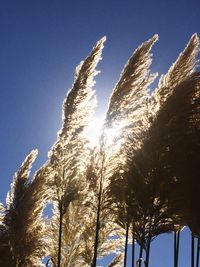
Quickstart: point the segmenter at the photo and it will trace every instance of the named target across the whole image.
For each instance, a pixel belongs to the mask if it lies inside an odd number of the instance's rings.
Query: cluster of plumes
[[[45,224],[42,215],[44,207],[44,203],[45,195],[43,186],[44,184],[44,178],[45,170],[39,170],[35,175],[31,181],[29,181],[29,173],[33,163],[37,156],[37,150],[33,150],[26,158],[19,169],[15,174],[11,185],[11,189],[7,196],[5,207],[1,206],[1,221],[0,228],[1,226],[0,239],[0,266],[19,266],[23,267],[28,266],[41,266],[41,258],[45,255],[47,247],[46,248],[45,233]]]
[[[92,89],[95,83],[93,79],[98,73],[96,66],[101,59],[101,55],[105,38],[104,36],[96,45],[88,57],[77,68],[74,85],[64,101],[63,108],[63,122],[62,127],[58,134],[58,138],[56,142],[53,146],[49,154],[49,165],[52,170],[50,175],[49,184],[52,188],[51,201],[53,196],[54,215],[52,219],[53,222],[49,232],[49,235],[52,240],[53,244],[50,254],[56,260],[58,253],[58,245],[59,241],[58,228],[54,225],[59,225],[62,215],[62,226],[61,257],[61,266],[90,266],[93,256],[94,234],[96,222],[96,212],[94,200],[95,191],[90,191],[92,182],[88,180],[88,168],[91,158],[91,149],[89,145],[89,141],[86,136],[87,127],[92,118],[95,101],[94,92]],[[102,238],[102,248],[99,243],[99,251],[101,251],[99,255],[103,255],[107,251],[114,247],[109,243],[106,247],[106,239],[111,228],[110,224],[106,224],[101,234]]]
[[[119,222],[125,227],[125,223],[132,223],[132,227],[136,240],[147,250],[150,241],[159,234],[178,230],[184,225],[188,225],[191,229],[198,237],[200,233],[199,209],[198,200],[198,192],[200,188],[199,180],[200,140],[200,104],[199,100],[200,94],[200,75],[196,70],[197,57],[199,50],[199,40],[196,34],[193,35],[184,51],[180,55],[175,63],[171,67],[166,75],[161,76],[158,87],[148,98],[144,107],[143,114],[140,113],[141,101],[140,97],[136,101],[132,102],[130,97],[130,102],[139,107],[138,114],[142,115],[131,128],[132,132],[128,130],[127,134],[127,127],[123,129],[128,136],[125,140],[125,146],[120,147],[120,153],[126,158],[125,163],[120,162],[110,179],[110,194],[114,197],[117,209]],[[135,135],[134,127],[138,127],[141,131],[139,135]],[[137,138],[139,138],[139,147],[138,145]],[[134,118],[131,122],[135,123]],[[139,90],[143,90],[142,86]]]
[[[65,196],[66,201],[64,201],[66,206],[71,202],[71,198],[77,198],[72,196],[73,195],[78,194],[80,183],[83,179],[81,179],[84,175],[87,163],[87,160],[90,152],[87,144],[87,140],[85,134],[85,129],[92,118],[95,102],[96,104],[93,87],[95,83],[93,78],[99,73],[96,70],[96,66],[101,59],[101,55],[105,38],[102,38],[96,45],[86,60],[81,62],[76,69],[75,80],[72,88],[69,92],[63,104],[63,121],[61,130],[59,131],[57,140],[49,153],[49,165],[52,169],[51,173],[53,184],[51,185],[55,186],[55,195],[58,201],[60,201],[61,197]],[[70,190],[70,192],[66,192]]]
[[[150,95],[149,87],[158,75],[150,72],[152,57],[151,50],[158,37],[154,36],[136,49],[124,68],[112,93],[97,146],[91,149],[86,130],[91,121],[96,103],[94,87],[95,83],[94,78],[98,73],[96,67],[101,58],[105,37],[98,42],[87,58],[77,66],[74,83],[63,104],[63,122],[55,143],[49,153],[49,161],[29,180],[29,173],[38,151],[33,150],[27,157],[14,177],[7,199],[6,205],[0,204],[0,266],[43,266],[41,259],[45,256],[50,256],[56,267],[85,266],[94,266],[95,247],[99,258],[114,252],[115,256],[109,267],[121,265],[125,233],[131,225],[133,237],[148,253],[150,242],[159,234],[178,230],[187,224],[195,235],[200,236],[200,212],[198,201],[200,171],[198,165],[200,158],[200,75],[196,70],[197,57],[199,49],[199,39],[195,33],[185,49],[171,67],[166,75],[161,76],[157,89]],[[53,215],[49,220],[42,215],[47,202],[53,206]]]

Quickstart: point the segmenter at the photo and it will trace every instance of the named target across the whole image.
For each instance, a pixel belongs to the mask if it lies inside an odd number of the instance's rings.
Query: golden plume
[[[137,136],[139,132],[138,127],[142,128],[143,122],[141,124],[142,115],[147,105],[147,88],[157,76],[150,74],[149,68],[151,64],[151,57],[150,50],[158,38],[156,34],[152,38],[142,44],[139,48],[135,50],[133,54],[125,66],[122,72],[119,80],[115,87],[111,96],[103,128],[99,146],[94,152],[93,158],[89,170],[89,179],[94,195],[94,201],[96,197],[97,208],[96,235],[94,246],[94,254],[92,266],[96,266],[97,257],[101,256],[100,251],[103,243],[100,237],[105,230],[102,225],[101,221],[107,222],[103,224],[104,225],[109,225],[108,221],[112,221],[114,230],[116,227],[121,235],[121,232],[114,221],[114,215],[111,211],[113,207],[113,202],[107,193],[109,182],[109,178],[120,163],[124,161],[124,154],[119,152],[119,148],[123,145],[124,137],[134,130],[130,127],[133,126],[133,117],[134,119],[135,131],[137,131],[136,136]],[[111,131],[115,134],[111,143],[108,142],[111,132]],[[115,242],[115,246],[122,245],[121,241],[116,239]],[[112,226],[110,231],[112,234]]]
[[[36,177],[31,181],[28,180],[31,167],[37,156],[37,150],[33,150],[26,158],[19,169],[15,174],[11,185],[11,189],[7,196],[6,203],[6,209],[4,219],[3,221],[8,242],[6,246],[9,248],[11,256],[10,260],[13,262],[8,266],[17,266],[24,267],[29,265],[34,266],[42,266],[41,259],[45,252],[44,229],[44,223],[42,219],[42,215],[44,204],[43,192],[41,189],[44,181],[35,176]]]
[[[169,199],[166,195],[165,189],[169,186],[169,179],[164,179],[168,170],[169,161],[164,161],[164,156],[169,147],[167,140],[167,133],[170,137],[172,131],[180,135],[184,135],[184,130],[180,131],[171,128],[165,135],[164,131],[165,127],[164,122],[156,120],[156,116],[160,116],[163,112],[165,104],[167,105],[168,101],[172,95],[176,95],[176,91],[183,82],[191,77],[191,73],[194,72],[198,50],[198,37],[194,35],[186,48],[175,63],[169,70],[167,75],[161,78],[158,89],[152,95],[147,103],[146,107],[143,114],[139,113],[143,117],[139,120],[144,123],[144,128],[142,123],[137,124],[138,120],[133,120],[133,127],[125,139],[124,144],[120,150],[120,154],[124,155],[125,160],[120,162],[111,176],[110,192],[114,201],[115,201],[118,214],[117,217],[120,224],[125,228],[125,222],[132,222],[136,240],[140,245],[146,249],[147,253],[147,264],[148,266],[150,244],[151,240],[157,235],[166,232],[177,230],[181,222],[180,217],[175,208],[169,205]],[[191,79],[187,86],[195,85]],[[183,104],[183,117],[186,116]],[[175,117],[179,111],[173,114]],[[182,156],[185,153],[182,149]],[[156,127],[157,132],[153,131]],[[188,101],[192,100],[191,96]],[[189,110],[192,111],[191,105]],[[136,141],[139,140],[139,145]]]
[[[167,74],[161,76],[158,86],[153,93],[151,99],[151,103],[152,107],[148,107],[152,110],[152,116],[154,117],[168,97],[173,93],[173,91],[176,87],[176,86],[189,77],[195,70],[197,64],[197,60],[196,59],[199,52],[199,38],[197,34],[193,34],[184,50],[180,54],[176,61],[175,62],[169,69],[167,73]]]
[[[79,263],[79,257],[73,257],[73,262],[70,256],[73,248],[73,255],[79,255],[81,250],[81,245],[74,247],[73,243],[79,242],[78,237],[84,229],[80,227],[79,213],[84,216],[85,209],[82,202],[82,209],[75,206],[81,204],[82,196],[86,190],[87,186],[85,182],[85,178],[86,168],[88,163],[90,151],[87,138],[85,134],[85,130],[91,120],[96,100],[93,89],[95,83],[94,78],[98,73],[96,70],[97,65],[101,58],[102,50],[106,39],[104,36],[96,45],[86,59],[80,63],[76,70],[75,79],[74,83],[63,104],[63,120],[61,129],[58,133],[57,141],[53,146],[49,154],[49,165],[52,171],[51,172],[49,180],[49,186],[51,186],[53,195],[54,211],[53,221],[54,221],[60,224],[59,231],[55,228],[49,235],[53,234],[53,248],[50,253],[58,263],[58,266],[61,266],[61,257],[64,266],[75,265]],[[70,234],[73,239],[69,241],[69,239],[63,236]],[[71,227],[71,219],[74,218],[74,228]],[[70,251],[64,248],[72,246]],[[76,232],[77,228],[79,228],[79,232]],[[57,241],[57,250],[55,244]]]
[[[109,104],[106,117],[106,121],[108,125],[112,127],[115,122],[126,120],[130,116],[134,116],[135,112],[134,111],[142,110],[143,106],[147,96],[147,89],[154,80],[157,74],[150,74],[149,68],[152,62],[150,51],[153,45],[158,39],[158,35],[154,35],[152,38],[145,42],[136,49],[131,57],[126,64],[114,89],[110,98]]]
[[[165,193],[169,198],[169,207],[175,210],[177,214],[181,217],[182,223],[189,226],[195,235],[200,235],[200,229],[199,225],[200,221],[200,211],[198,203],[199,179],[200,141],[200,73],[194,73],[175,88],[173,94],[169,98],[152,126],[151,133],[152,138],[149,140],[145,150],[148,150],[149,157],[152,157],[153,151],[150,155],[150,151],[154,146],[154,151],[160,151],[160,156],[157,161],[157,166],[160,166],[161,174],[164,182],[168,184],[164,187]]]

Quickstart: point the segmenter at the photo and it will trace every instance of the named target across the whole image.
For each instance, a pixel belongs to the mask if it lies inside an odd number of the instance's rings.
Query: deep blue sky
[[[122,0],[83,0],[71,1],[33,0],[19,1],[0,1],[0,112],[1,116],[0,125],[0,200],[4,201],[13,174],[31,149],[39,148],[39,157],[36,163],[37,168],[46,160],[47,152],[56,138],[56,133],[60,126],[61,120],[61,105],[64,98],[73,81],[74,68],[88,53],[97,40],[103,36],[107,35],[107,40],[103,55],[103,60],[99,66],[102,73],[98,76],[96,88],[99,101],[98,114],[103,113],[106,107],[109,94],[119,76],[120,71],[134,49],[141,43],[157,32],[161,38],[153,50],[154,54],[154,60],[152,70],[161,73],[166,71],[169,66],[176,58],[194,32],[200,33],[200,0],[187,1],[173,0],[146,1]],[[159,246],[158,260],[152,267],[167,267],[171,266],[169,249],[163,237]],[[188,267],[186,256],[180,267]]]

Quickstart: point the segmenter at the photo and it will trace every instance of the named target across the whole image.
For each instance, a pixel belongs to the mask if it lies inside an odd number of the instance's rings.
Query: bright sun
[[[102,132],[104,122],[104,118],[99,116],[98,117],[94,117],[93,121],[87,129],[86,132],[86,134],[92,146],[96,145],[98,143],[100,136]],[[117,124],[113,127],[104,129],[104,133],[106,138],[106,142],[107,146],[108,146],[112,145],[114,138],[117,137],[118,134],[123,127],[125,125],[122,122]]]
[[[92,122],[91,122],[89,127],[87,128],[86,133],[87,136],[92,146],[96,145],[98,143],[99,139],[102,129],[104,121],[104,118],[99,116],[98,117],[94,117]]]

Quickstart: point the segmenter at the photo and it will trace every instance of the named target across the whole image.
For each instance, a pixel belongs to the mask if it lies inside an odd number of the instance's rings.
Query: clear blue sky
[[[98,77],[96,87],[99,103],[98,114],[103,113],[106,107],[109,94],[119,76],[120,71],[134,49],[141,43],[157,32],[161,38],[154,48],[154,60],[152,70],[161,73],[165,72],[169,66],[176,58],[194,32],[200,33],[200,0],[186,0],[161,0],[157,1],[143,0],[71,0],[59,1],[48,0],[0,1],[0,118],[0,201],[4,201],[13,174],[31,149],[39,148],[39,156],[35,168],[39,167],[46,159],[48,150],[56,138],[56,133],[60,126],[61,120],[61,105],[64,98],[73,81],[74,69],[81,59],[85,58],[96,41],[104,35],[108,36],[103,55],[103,60],[99,66],[102,72]],[[172,266],[169,244],[165,237],[153,246],[160,244],[156,252],[157,261],[152,261],[152,267],[168,267]],[[187,267],[187,252],[185,257],[181,267]],[[185,243],[189,243],[187,230],[184,235]],[[155,258],[154,251],[151,258]]]

